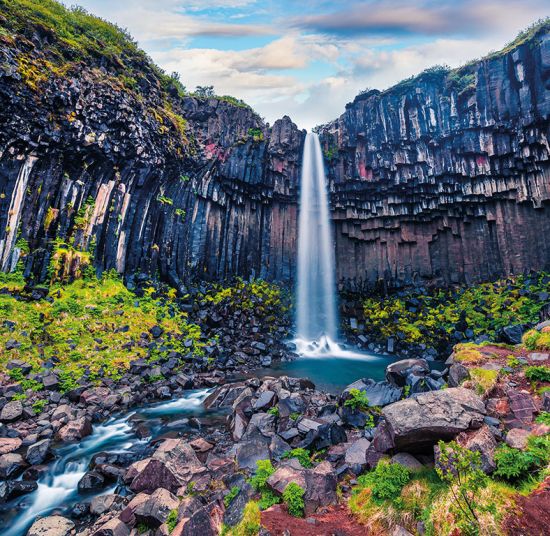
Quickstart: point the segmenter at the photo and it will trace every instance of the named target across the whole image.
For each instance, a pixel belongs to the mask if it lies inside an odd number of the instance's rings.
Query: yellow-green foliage
[[[506,515],[513,513],[514,502],[513,497],[515,491],[503,484],[489,480],[487,486],[479,490],[476,495],[476,510],[479,520],[479,530],[475,534],[482,536],[499,536],[504,534],[500,524]],[[426,525],[426,536],[453,536],[464,533],[458,525],[453,510],[457,500],[450,487],[446,492],[435,498],[430,506],[430,510]]]
[[[223,527],[222,532],[222,536],[255,536],[259,533],[261,526],[261,518],[260,509],[257,502],[253,501],[249,501],[245,506],[242,520],[235,526],[231,528]]]
[[[33,365],[35,370],[39,370],[44,361],[55,356],[61,361],[59,367],[78,378],[85,367],[89,367],[93,374],[103,367],[107,375],[116,378],[127,369],[130,361],[139,357],[145,357],[147,350],[137,345],[141,335],[158,323],[165,331],[166,347],[187,354],[189,350],[184,347],[184,339],[193,339],[195,353],[201,354],[200,327],[187,322],[185,313],[171,311],[166,301],[152,298],[150,292],[140,299],[126,287],[116,275],[109,273],[100,279],[78,280],[66,286],[53,286],[50,291],[50,297],[54,300],[20,301],[9,295],[0,295],[0,318],[9,318],[17,324],[13,332],[0,324],[0,348],[4,348],[7,341],[12,338],[21,343],[20,348],[0,353],[0,372],[10,359],[19,358]],[[122,346],[129,343],[135,345],[129,350]]]
[[[472,386],[479,395],[482,396],[488,394],[494,387],[498,381],[499,371],[497,370],[492,370],[481,368],[469,368],[470,380]]]
[[[6,289],[11,292],[17,291],[21,291],[25,286],[26,282],[20,270],[10,273],[0,272],[0,289]]]
[[[283,303],[285,298],[280,287],[276,285],[260,279],[256,279],[251,281],[245,281],[238,277],[231,286],[216,285],[204,297],[205,301],[215,304],[219,304],[226,303],[230,306],[244,310],[255,310],[268,321],[287,311],[288,307]]]
[[[446,489],[445,485],[441,482],[433,470],[424,470],[410,474],[410,481],[403,486],[397,497],[386,500],[380,500],[373,495],[373,488],[364,480],[360,480],[358,486],[353,489],[348,505],[351,511],[366,528],[366,533],[373,536],[384,536],[391,533],[394,527],[398,525],[405,527],[412,533],[416,533],[417,522],[425,518],[429,513],[430,506],[435,498]]]
[[[494,340],[499,329],[509,324],[528,323],[536,322],[541,304],[537,297],[540,292],[549,292],[548,274],[542,273],[529,278],[525,276],[467,287],[460,287],[448,290],[438,290],[420,295],[404,295],[385,297],[368,297],[363,303],[365,327],[376,338],[381,340],[400,333],[400,338],[409,343],[422,343],[435,347],[443,343],[449,344],[455,331],[462,320],[475,336],[483,334]],[[416,298],[418,302],[411,303],[411,298]],[[526,289],[530,292],[519,292]]]
[[[50,283],[60,282],[65,283],[72,279],[77,279],[82,276],[86,268],[91,265],[91,256],[90,252],[77,250],[70,245],[56,241],[53,248],[49,266]]]
[[[458,362],[468,364],[475,364],[480,363],[486,360],[486,356],[479,351],[480,346],[472,343],[466,343],[462,344],[458,344],[454,347],[453,354],[453,359]]]
[[[540,332],[533,329],[526,332],[523,336],[522,341],[525,347],[530,350],[550,350],[550,330],[545,328]]]

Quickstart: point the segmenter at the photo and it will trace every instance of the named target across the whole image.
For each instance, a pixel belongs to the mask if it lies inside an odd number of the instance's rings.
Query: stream
[[[224,417],[219,410],[204,410],[203,402],[211,390],[207,389],[189,391],[183,398],[154,404],[133,410],[122,416],[114,417],[102,424],[94,425],[93,433],[77,444],[54,446],[55,460],[49,465],[47,473],[38,481],[38,489],[32,493],[16,499],[4,506],[0,513],[0,526],[3,527],[2,536],[24,536],[31,524],[38,518],[55,513],[67,514],[76,503],[87,501],[96,496],[115,492],[117,485],[90,492],[79,492],[78,483],[87,470],[90,462],[95,455],[101,452],[139,454],[144,452],[151,440],[160,436],[174,436],[179,432],[192,429],[188,418],[197,417],[208,419],[212,424],[224,422]],[[140,439],[136,433],[137,426],[146,427],[148,437]]]

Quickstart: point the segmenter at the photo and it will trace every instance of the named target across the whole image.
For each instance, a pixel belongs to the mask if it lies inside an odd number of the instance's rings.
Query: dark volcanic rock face
[[[339,278],[349,285],[372,284],[381,278],[394,285],[425,281],[440,284],[487,279],[528,269],[548,268],[550,262],[550,171],[548,142],[550,102],[550,35],[539,31],[539,35],[510,52],[472,64],[457,72],[448,73],[436,70],[400,84],[384,92],[371,91],[357,97],[339,119],[322,127],[320,133],[329,171]]]
[[[44,44],[36,34],[29,40],[0,40],[0,265],[3,270],[14,267],[19,257],[18,238],[26,239],[31,251],[26,260],[26,269],[44,280],[52,253],[52,241],[57,238],[79,251],[94,251],[96,268],[113,269],[130,274],[136,272],[158,273],[176,286],[192,276],[217,279],[236,274],[282,280],[291,278],[295,255],[296,197],[303,134],[286,116],[270,128],[249,108],[219,99],[175,98],[168,104],[154,73],[140,81],[139,91],[128,90],[108,69],[80,64],[67,64],[66,72],[53,74],[48,80],[36,79],[22,65],[41,66]],[[84,257],[78,253],[70,259],[65,254],[66,269],[75,270]]]

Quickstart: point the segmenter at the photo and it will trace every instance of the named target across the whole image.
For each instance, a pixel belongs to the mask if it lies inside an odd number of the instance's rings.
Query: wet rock
[[[395,447],[399,449],[421,449],[434,443],[441,439],[452,439],[460,432],[473,428],[480,428],[485,414],[485,407],[482,400],[471,391],[463,388],[450,388],[443,390],[420,394],[416,397],[400,401],[385,407],[382,412],[387,424],[387,428]]]
[[[499,337],[500,341],[505,343],[514,345],[521,344],[523,334],[526,328],[522,323],[517,325],[511,325],[503,327],[499,332]]]
[[[25,457],[27,462],[31,465],[38,465],[43,463],[46,459],[48,457],[51,444],[51,439],[44,439],[33,444],[28,447],[27,452]]]
[[[0,503],[8,501],[21,495],[29,493],[36,490],[38,486],[36,482],[30,481],[19,481],[7,480],[9,481],[0,482]]]
[[[8,402],[2,409],[0,413],[0,421],[5,422],[13,422],[21,418],[23,414],[23,406],[20,400],[13,400],[15,401]]]
[[[78,483],[78,487],[79,491],[87,491],[97,489],[101,489],[105,484],[105,478],[99,473],[95,471],[87,471]]]
[[[368,401],[368,405],[372,407],[376,406],[381,407],[394,402],[400,399],[402,394],[402,389],[394,386],[385,381],[377,382],[371,379],[361,379],[347,386],[342,393],[341,400],[343,402],[350,398],[350,389],[358,389],[366,394]]]
[[[429,367],[426,361],[422,359],[405,359],[392,363],[386,367],[386,380],[392,385],[396,387],[404,387],[407,382],[407,377],[412,374],[414,375],[423,377],[428,375],[430,371]]]
[[[66,518],[58,515],[52,515],[54,516],[49,516],[36,520],[32,525],[27,533],[27,536],[69,536],[72,530],[75,526],[73,522]]]
[[[20,454],[14,453],[8,453],[0,456],[0,478],[5,480],[16,477],[24,470],[27,465],[23,458]]]
[[[124,480],[129,483],[130,489],[135,492],[144,492],[151,493],[159,487],[163,487],[173,492],[177,491],[181,484],[180,480],[166,464],[159,460],[151,458],[146,458],[131,465],[125,475]]]
[[[57,431],[57,436],[59,440],[65,442],[78,441],[91,434],[92,432],[92,425],[90,421],[87,417],[83,417],[71,421]]]
[[[230,490],[233,486],[237,486],[239,490],[238,494],[233,498],[225,510],[223,520],[225,525],[232,527],[239,523],[241,521],[246,504],[251,500],[255,493],[251,486],[246,481],[240,474],[237,478],[234,478],[225,483]]]
[[[258,399],[253,403],[253,410],[257,411],[268,408],[272,406],[275,400],[275,393],[272,391],[265,391],[260,394]]]

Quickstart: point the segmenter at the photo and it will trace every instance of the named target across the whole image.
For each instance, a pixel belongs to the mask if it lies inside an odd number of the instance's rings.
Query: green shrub
[[[32,405],[33,410],[36,415],[41,414],[44,409],[44,408],[47,404],[47,400],[43,399],[38,399],[40,400],[35,401]]]
[[[176,526],[178,522],[178,509],[174,509],[172,510],[171,510],[166,520],[166,523],[169,533],[172,533]]]
[[[535,461],[533,457],[528,452],[515,449],[503,444],[496,448],[494,457],[496,465],[496,469],[493,475],[509,480],[515,480],[526,477],[534,465]]]
[[[271,506],[280,502],[280,498],[267,486],[267,479],[276,471],[270,460],[259,460],[255,463],[257,464],[257,469],[255,473],[251,478],[250,483],[253,488],[261,494],[261,498],[258,504],[261,510],[265,510]]]
[[[550,412],[547,412],[543,411],[535,419],[537,423],[544,424],[550,426]]]
[[[286,452],[284,454],[282,457],[283,459],[296,458],[304,468],[309,468],[313,467],[310,454],[308,450],[301,448],[297,448]]]
[[[304,514],[304,501],[303,497],[305,492],[299,485],[294,482],[290,482],[286,487],[283,492],[283,500],[287,507],[290,514],[296,517],[302,517]]]
[[[344,403],[344,406],[349,407],[355,410],[365,410],[369,408],[369,401],[366,393],[358,389],[353,388],[349,390],[350,399],[349,397]]]
[[[224,525],[221,532],[221,536],[257,536],[261,527],[261,517],[259,503],[252,501],[247,503],[244,509],[242,520],[235,526],[231,528]]]
[[[399,464],[382,461],[377,464],[375,469],[359,477],[358,480],[360,487],[371,489],[373,498],[378,501],[395,499],[400,495],[402,488],[406,485],[410,478],[411,474],[409,469]]]
[[[273,415],[277,417],[279,416],[279,408],[276,406],[272,406],[267,412],[268,414]]]
[[[240,486],[233,486],[227,495],[225,495],[224,500],[224,504],[226,508],[228,507],[235,497],[239,494],[240,490]]]
[[[477,501],[476,496],[488,486],[489,480],[481,468],[481,457],[480,452],[475,452],[461,446],[455,441],[448,443],[439,440],[439,458],[436,470],[439,477],[450,486],[454,499],[450,509],[455,517],[457,525],[465,535],[478,535],[480,528],[480,515],[490,508],[494,508],[494,504],[486,506]]]
[[[533,381],[550,382],[550,367],[543,365],[539,366],[530,366],[525,369],[525,375],[529,380]]]

